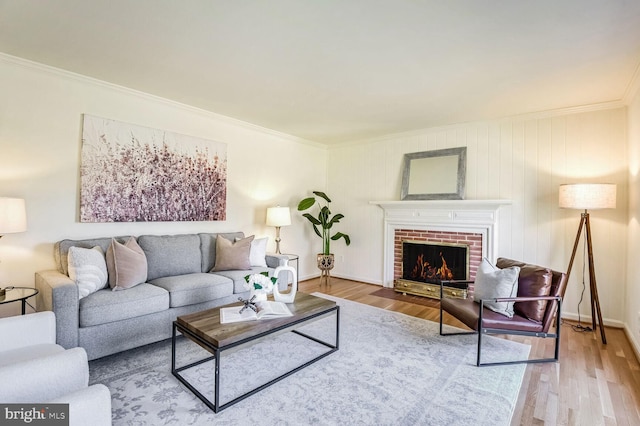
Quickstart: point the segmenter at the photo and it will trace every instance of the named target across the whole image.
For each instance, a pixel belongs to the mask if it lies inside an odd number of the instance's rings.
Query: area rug
[[[439,336],[437,323],[317,293],[316,295],[336,301],[340,307],[340,327],[339,350],[268,388],[216,414],[184,387],[170,372],[171,341],[167,340],[90,362],[90,382],[106,384],[112,393],[113,425],[251,425],[509,425],[525,370],[524,365],[479,368],[475,366],[476,336]],[[295,366],[300,365],[325,349],[293,333],[282,333],[221,356],[221,402],[227,401]],[[487,361],[528,357],[530,346],[488,336],[483,342]],[[213,362],[207,362],[183,372],[208,397],[213,397]],[[178,365],[206,357],[207,352],[184,338],[178,338]],[[329,340],[336,329],[334,317],[327,317],[305,326],[303,332]]]

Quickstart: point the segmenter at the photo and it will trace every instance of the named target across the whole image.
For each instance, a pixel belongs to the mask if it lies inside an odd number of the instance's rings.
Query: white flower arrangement
[[[273,287],[277,280],[277,278],[268,276],[268,272],[262,272],[264,273],[252,274],[245,277],[246,284],[244,284],[244,288],[247,290],[261,291],[267,294],[273,292]]]

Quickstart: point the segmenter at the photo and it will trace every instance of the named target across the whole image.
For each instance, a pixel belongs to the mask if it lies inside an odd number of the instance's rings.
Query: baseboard
[[[579,320],[583,323],[587,324],[591,324],[592,321],[591,316],[581,315],[579,316],[575,313],[567,312],[563,310],[562,314],[562,318],[574,321],[578,321]],[[624,328],[625,324],[622,321],[603,318],[603,324],[606,326],[616,328]]]
[[[363,279],[359,277],[354,277],[346,275],[340,274],[331,274],[331,278],[336,278],[354,281],[381,286],[384,284],[380,281],[372,281]],[[303,281],[313,279],[320,278],[320,273],[316,274],[312,274],[299,277],[299,281]]]
[[[624,328],[623,328],[626,336],[630,343],[633,350],[638,361],[640,361],[640,342],[635,337],[629,327],[625,324]]]

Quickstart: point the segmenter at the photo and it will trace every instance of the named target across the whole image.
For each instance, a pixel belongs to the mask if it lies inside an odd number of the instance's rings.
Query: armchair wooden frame
[[[443,289],[445,282],[441,282],[440,318],[439,331],[441,336],[472,334],[478,334],[476,366],[510,365],[510,364],[555,362],[559,361],[560,337],[560,321],[562,310],[562,299],[566,286],[566,274],[553,271],[552,295],[548,296],[501,298],[482,300],[476,303],[468,299],[445,299]],[[515,335],[555,339],[554,356],[550,357],[496,362],[482,362],[482,351],[483,335]],[[499,302],[531,302],[544,300],[548,302],[545,309],[544,318],[541,324],[534,323],[516,314],[512,320],[485,308],[485,303],[490,301]],[[447,312],[471,329],[471,331],[449,332],[443,332],[443,311]],[[555,331],[550,331],[554,322],[556,322]],[[489,321],[485,320],[488,315]]]

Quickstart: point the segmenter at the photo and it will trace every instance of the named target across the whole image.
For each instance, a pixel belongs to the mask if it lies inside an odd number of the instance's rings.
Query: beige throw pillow
[[[75,282],[78,287],[80,299],[103,288],[107,285],[108,275],[105,258],[105,254],[100,246],[96,246],[90,249],[73,246],[68,250],[68,265],[69,277]]]
[[[247,237],[234,243],[224,237],[218,236],[216,239],[216,253],[215,266],[210,272],[230,270],[251,270],[250,255],[251,243],[255,237],[253,236]]]
[[[113,238],[108,248],[106,258],[109,277],[109,284],[112,290],[122,290],[131,288],[146,281],[147,277],[147,262],[145,253],[132,236],[124,245],[120,243]]]

